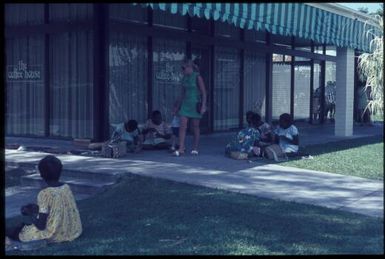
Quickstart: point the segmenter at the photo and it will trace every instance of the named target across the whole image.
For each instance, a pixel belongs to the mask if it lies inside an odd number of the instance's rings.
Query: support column
[[[335,136],[353,136],[353,112],[354,90],[354,50],[349,48],[337,48],[337,57],[336,68],[337,72],[336,77],[336,101],[335,124]]]

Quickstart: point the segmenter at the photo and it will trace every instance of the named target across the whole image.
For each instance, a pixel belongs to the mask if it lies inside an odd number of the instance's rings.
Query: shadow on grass
[[[72,242],[50,245],[38,251],[20,252],[13,252],[14,255],[139,255],[191,255],[195,254],[218,255],[244,254],[261,255],[283,254],[287,255],[306,254],[383,254],[383,220],[340,211],[313,206],[272,200],[218,190],[178,183],[170,181],[132,175],[128,176],[112,189],[93,198],[78,202],[83,225],[83,234]]]

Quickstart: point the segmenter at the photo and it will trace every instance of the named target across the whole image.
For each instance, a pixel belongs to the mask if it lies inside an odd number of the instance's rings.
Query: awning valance
[[[200,18],[211,19],[228,23],[243,29],[266,30],[271,33],[286,36],[293,36],[315,41],[315,42],[342,47],[347,47],[365,51],[369,51],[369,46],[372,34],[368,35],[367,31],[371,30],[372,33],[379,33],[379,30],[373,26],[355,19],[350,18],[301,3],[140,3],[144,7],[150,6],[154,10],[158,9],[176,14],[195,16]]]

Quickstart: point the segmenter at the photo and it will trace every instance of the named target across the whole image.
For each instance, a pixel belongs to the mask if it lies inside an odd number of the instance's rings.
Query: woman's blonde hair
[[[193,61],[191,59],[187,59],[184,61],[184,65],[186,65],[190,67],[192,67],[195,72],[199,72],[199,68],[197,64]]]

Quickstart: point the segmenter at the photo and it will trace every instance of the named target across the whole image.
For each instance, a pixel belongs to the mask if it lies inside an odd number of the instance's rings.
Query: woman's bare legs
[[[179,152],[181,152],[183,153],[185,149],[185,140],[187,127],[188,119],[187,117],[181,116],[180,119],[179,137]]]
[[[194,133],[193,142],[193,150],[199,151],[198,150],[200,135],[200,126],[199,128],[200,120],[198,119],[192,119],[193,135]]]

